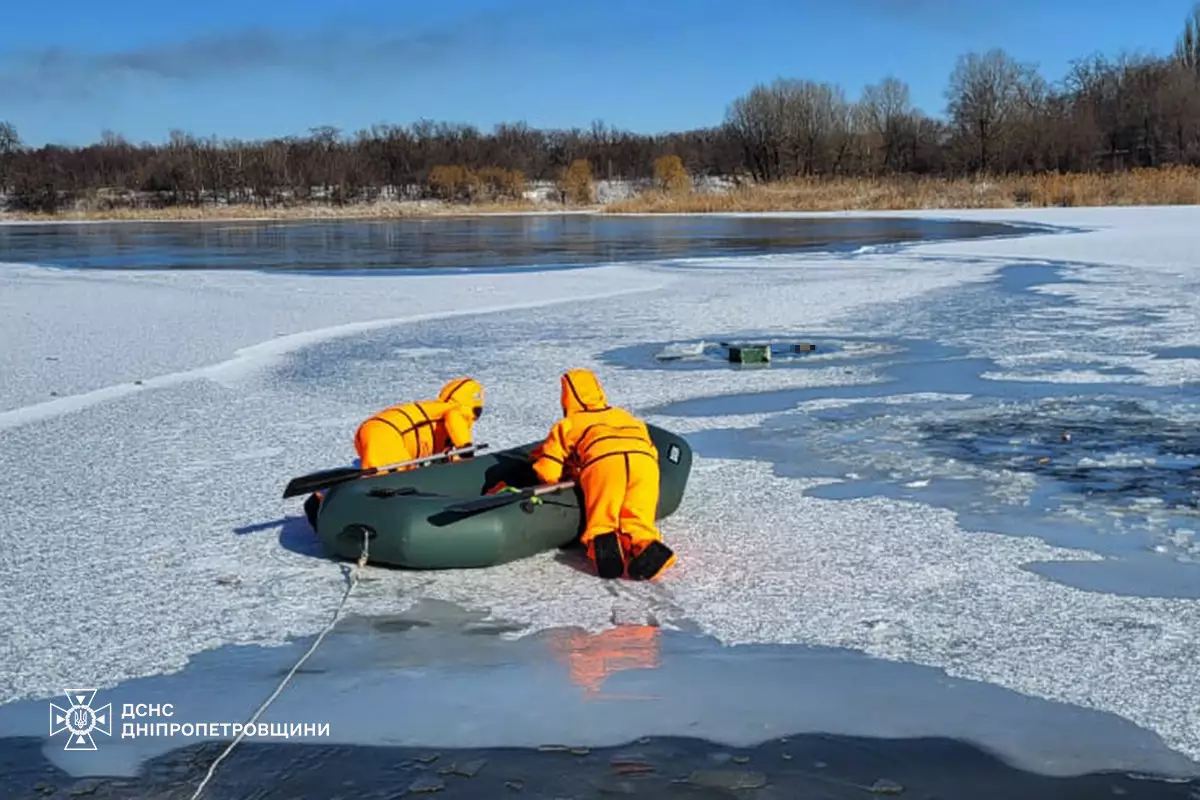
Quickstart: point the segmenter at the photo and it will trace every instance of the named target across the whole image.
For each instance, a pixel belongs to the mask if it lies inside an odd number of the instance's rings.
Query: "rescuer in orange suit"
[[[585,527],[580,539],[601,578],[612,579],[626,573],[631,579],[653,580],[675,562],[675,553],[664,543],[655,523],[659,492],[659,456],[644,423],[622,408],[611,407],[597,377],[588,369],[573,369],[560,376],[562,419],[553,426],[545,440],[531,451],[532,466],[539,479],[548,485],[568,478],[576,480],[584,495]]]
[[[472,445],[473,425],[482,415],[484,404],[484,390],[480,383],[469,377],[461,377],[445,383],[435,400],[425,400],[391,406],[377,413],[363,422],[356,431],[354,445],[363,469],[408,461]],[[314,528],[321,497],[320,492],[312,494],[305,504],[305,513]]]

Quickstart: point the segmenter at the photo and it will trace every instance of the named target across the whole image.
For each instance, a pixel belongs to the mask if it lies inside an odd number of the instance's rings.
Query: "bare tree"
[[[0,120],[0,194],[6,193],[9,183],[9,174],[13,160],[21,147],[21,142],[14,124]]]
[[[873,150],[878,149],[880,161],[879,166],[887,173],[897,168],[906,139],[913,135],[913,112],[908,84],[892,76],[887,76],[880,83],[866,86],[859,101],[867,134],[872,140]]]
[[[782,161],[784,144],[782,131],[784,115],[783,102],[779,92],[773,87],[758,84],[745,96],[737,98],[730,106],[726,115],[726,125],[730,134],[740,145],[746,165],[756,180],[769,181],[784,177]]]
[[[960,57],[952,74],[947,92],[948,104],[947,110],[951,123],[969,149],[968,164],[975,169],[989,170],[999,146],[1010,132],[1015,118],[1019,113],[1025,86],[1035,77],[1031,66],[1016,62],[1001,49],[993,49],[983,54],[971,53]]]
[[[1192,15],[1185,21],[1184,29],[1177,41],[1175,51],[1176,58],[1183,67],[1195,75],[1200,76],[1200,2],[1193,7]]]

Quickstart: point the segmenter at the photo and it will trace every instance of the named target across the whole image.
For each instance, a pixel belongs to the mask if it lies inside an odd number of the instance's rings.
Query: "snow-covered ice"
[[[374,570],[347,610],[364,614],[393,613],[420,596],[450,601],[527,624],[520,635],[559,626],[608,627],[617,602],[698,627],[726,643],[802,643],[849,647],[875,656],[943,668],[950,676],[986,681],[1033,696],[1115,713],[1155,733],[1185,756],[1200,758],[1200,601],[1186,597],[1144,597],[1075,588],[1040,575],[1029,565],[1101,562],[1100,549],[965,528],[953,511],[919,499],[929,475],[901,474],[913,498],[819,496],[843,478],[790,476],[752,452],[706,452],[706,435],[721,430],[735,442],[781,425],[803,402],[787,393],[811,388],[814,400],[850,413],[863,392],[894,406],[968,401],[984,383],[997,393],[1074,379],[1167,393],[1175,404],[1197,401],[1200,359],[1170,355],[1195,344],[1200,318],[1200,266],[1193,244],[1200,208],[964,212],[939,216],[1027,221],[1092,229],[1027,237],[870,248],[852,254],[685,260],[559,272],[414,277],[49,271],[27,266],[0,267],[0,371],[0,455],[3,472],[0,603],[18,611],[0,620],[0,702],[58,695],[64,685],[110,686],[129,678],[180,669],[195,653],[229,642],[279,642],[323,627],[344,585],[340,569],[313,555],[297,502],[277,499],[288,477],[349,461],[354,424],[366,413],[402,398],[431,395],[448,378],[471,373],[486,385],[490,403],[476,436],[496,448],[540,438],[555,418],[558,373],[575,366],[595,368],[613,400],[697,440],[697,458],[683,507],[661,527],[681,561],[659,587],[627,586],[616,601],[606,585],[547,555],[492,569],[430,575]],[[933,336],[997,367],[964,387],[930,372],[924,385],[889,393],[878,368],[857,355],[751,370],[654,363],[653,354],[669,343],[769,335],[805,340]],[[1024,306],[995,282],[1014,263],[1054,277],[1029,290],[1047,302]],[[629,369],[610,356],[635,344],[647,347],[645,365]]]

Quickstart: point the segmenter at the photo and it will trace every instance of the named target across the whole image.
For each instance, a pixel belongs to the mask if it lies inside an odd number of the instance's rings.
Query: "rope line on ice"
[[[191,800],[197,800],[215,773],[217,767],[243,738],[248,727],[254,724],[261,715],[281,693],[299,669],[316,650],[338,621],[352,592],[357,585],[368,559],[370,531],[364,527],[362,531],[363,537],[361,552],[346,588],[332,618],[322,630],[309,648],[293,666],[274,691],[243,726],[237,737],[232,741],[210,766],[204,778],[191,796]]]

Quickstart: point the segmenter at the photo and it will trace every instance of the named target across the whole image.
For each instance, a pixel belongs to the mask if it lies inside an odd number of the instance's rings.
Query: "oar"
[[[283,494],[284,499],[327,488],[356,479],[391,473],[410,466],[420,466],[446,460],[452,456],[472,453],[488,448],[487,443],[449,450],[446,452],[408,461],[364,469],[349,468],[340,468],[313,473],[292,479],[287,485]]]
[[[574,481],[566,481],[553,484],[532,487],[513,492],[500,493],[452,505],[445,508],[445,512],[461,513],[488,510],[528,499],[537,496],[554,493],[572,488],[576,485]]]

